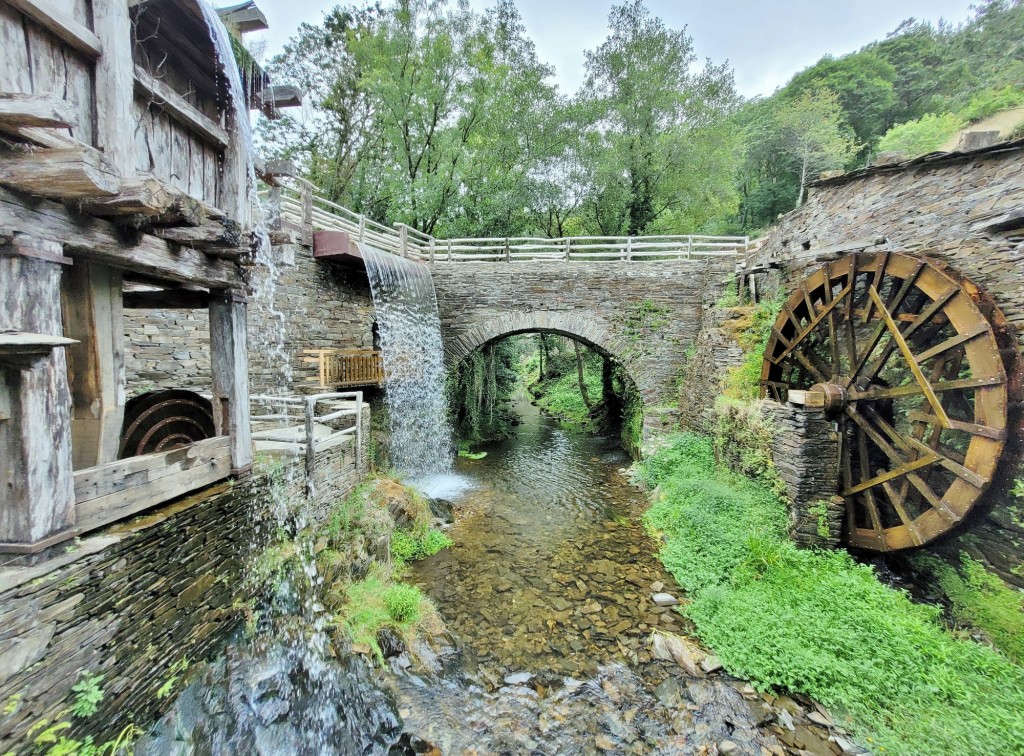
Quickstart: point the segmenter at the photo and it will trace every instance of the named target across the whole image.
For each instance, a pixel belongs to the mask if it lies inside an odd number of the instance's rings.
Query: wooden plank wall
[[[136,118],[140,126],[136,131],[137,169],[148,172],[214,207],[219,207],[220,169],[222,148],[209,142],[168,115],[161,106],[137,95],[135,103]],[[156,79],[175,91],[189,104],[205,115],[217,125],[225,126],[225,118],[218,105],[216,98],[191,79],[182,66],[176,64],[177,52],[165,48],[158,37],[135,43],[135,63]],[[215,66],[212,45],[206,41],[202,46],[210,46],[210,66]]]
[[[0,2],[0,91],[53,96],[70,102],[78,114],[78,128],[63,131],[84,143],[95,146],[93,87],[93,65],[74,50],[62,43],[38,25],[7,5]],[[53,5],[91,28],[91,0],[52,0]]]

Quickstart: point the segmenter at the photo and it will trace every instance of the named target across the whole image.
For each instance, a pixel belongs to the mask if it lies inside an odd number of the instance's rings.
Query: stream
[[[390,659],[386,669],[374,668],[363,657],[321,658],[299,647],[296,634],[278,633],[233,645],[184,690],[174,708],[139,746],[140,753],[379,754],[729,754],[838,753],[826,730],[793,723],[785,708],[800,719],[807,703],[758,694],[743,682],[729,678],[695,641],[685,647],[696,651],[690,668],[667,653],[658,654],[650,639],[655,629],[686,637],[693,629],[680,614],[651,600],[656,592],[684,599],[654,555],[656,547],[640,522],[647,498],[629,484],[625,471],[630,461],[614,439],[589,436],[565,426],[520,399],[514,406],[522,421],[514,438],[481,447],[487,457],[456,461],[452,547],[415,564],[406,579],[419,585],[436,603],[451,635],[433,646],[438,656],[426,665],[413,665],[405,653]]]

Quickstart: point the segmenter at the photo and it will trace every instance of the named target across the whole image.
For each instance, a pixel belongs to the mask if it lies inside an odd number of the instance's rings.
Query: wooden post
[[[75,508],[72,468],[71,431],[71,401],[64,355],[57,349],[42,347],[23,353],[5,350],[0,358],[0,552],[34,554],[74,536]],[[0,246],[0,331],[20,331],[28,340],[40,343],[59,341],[62,336],[60,295],[61,263],[68,263],[59,244],[16,236],[10,244]]]
[[[627,237],[626,252],[626,258],[625,256],[626,261],[632,261],[632,236]]]
[[[313,243],[313,189],[308,183],[302,182],[300,190],[302,221],[301,238],[303,246],[311,247]]]
[[[447,243],[447,251],[446,262],[452,262],[452,242],[449,240]]]
[[[316,402],[315,398],[307,398],[304,406],[305,410],[304,420],[305,450],[306,495],[311,498],[315,493],[314,477],[315,473],[315,457],[316,453],[315,442],[315,428],[314,421]]]
[[[246,325],[246,304],[243,296],[223,291],[211,294],[209,311],[210,319],[210,339],[213,380],[213,405],[216,433],[231,436],[231,455],[233,472],[243,472],[251,466],[253,457],[250,422]]]
[[[72,449],[74,470],[91,467],[117,460],[125,406],[125,379],[122,275],[120,271],[95,262],[81,260],[65,271],[62,283],[64,334],[80,342],[67,349],[66,353],[72,401]]]
[[[429,262],[434,264],[435,258],[435,241],[434,237],[430,237],[429,244]]]
[[[365,237],[366,219],[365,215],[360,214],[359,217],[358,238],[359,242],[365,242]]]
[[[399,232],[399,246],[401,257],[408,257],[408,228],[406,224],[402,223],[398,223],[397,225]]]
[[[506,237],[504,246],[505,256],[505,261],[510,264],[511,258],[510,243],[508,237]]]
[[[571,249],[571,238],[567,237],[566,239],[565,258],[567,262],[570,259]]]
[[[135,119],[133,114],[135,73],[132,50],[132,27],[127,0],[93,0],[92,10],[95,32],[102,46],[102,54],[96,62],[94,91],[96,106],[97,145],[112,162],[123,177],[135,174]]]
[[[282,207],[282,188],[279,186],[271,186],[266,205],[266,224],[268,229],[274,231],[279,231],[283,228]]]

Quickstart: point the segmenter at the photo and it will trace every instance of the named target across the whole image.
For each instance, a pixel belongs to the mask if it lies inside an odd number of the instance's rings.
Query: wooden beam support
[[[88,28],[60,9],[50,0],[1,0],[6,4],[28,17],[90,60],[96,60],[101,57],[103,50],[101,40]]]
[[[201,226],[191,227],[175,227],[159,228],[153,231],[154,235],[160,238],[197,249],[218,251],[222,253],[226,251],[233,251],[237,257],[243,250],[243,234],[238,224],[233,221],[225,219],[217,221],[212,221]]]
[[[211,293],[209,313],[210,319],[210,338],[213,385],[213,409],[217,435],[229,435],[231,439],[231,457],[233,471],[240,472],[250,469],[253,458],[250,418],[246,316],[246,303],[229,292]]]
[[[117,195],[85,202],[81,207],[85,212],[102,217],[124,218],[135,219],[133,225],[141,227],[151,225],[175,225],[200,226],[212,220],[225,217],[223,212],[204,203],[181,190],[148,175],[125,179]]]
[[[117,460],[125,403],[125,376],[124,331],[121,271],[95,262],[82,261],[65,271],[62,283],[62,303],[65,334],[79,342],[66,351],[72,401],[72,450],[74,470],[100,465]]]
[[[133,111],[134,103],[134,68],[132,44],[132,25],[126,0],[92,0],[94,25],[103,47],[103,54],[96,63],[95,76],[95,89],[97,145],[123,176],[133,174],[135,166],[135,143],[134,132],[137,126]]]
[[[142,68],[135,66],[135,90],[137,94],[151,101],[188,129],[201,135],[208,141],[223,149],[228,147],[230,140],[228,132],[203,113],[189,103],[177,92],[163,82],[155,78]]]
[[[112,163],[101,153],[93,148],[85,147],[77,149],[37,150],[8,153],[0,157],[0,182],[26,193],[53,199],[83,199],[117,194],[121,185],[120,174]]]
[[[240,287],[241,279],[237,266],[230,261],[211,258],[200,252],[187,248],[179,249],[167,242],[150,235],[127,233],[110,222],[74,213],[63,205],[45,200],[34,200],[0,187],[0,234],[12,232],[30,235],[44,233],[54,240],[64,240],[66,251],[125,270],[140,272],[161,280],[179,281],[220,289]]]
[[[215,11],[229,30],[234,30],[241,34],[258,31],[264,31],[270,28],[267,18],[252,0],[232,6],[220,8]]]
[[[67,101],[52,96],[2,92],[0,96],[0,125],[10,128],[15,127],[71,128],[77,127],[77,116],[73,108]]]
[[[70,408],[71,404],[64,355],[57,349],[24,365],[0,365],[0,442],[0,543],[9,546],[8,551],[29,553],[42,543],[55,543],[74,534],[74,505],[72,475]],[[60,288],[62,265],[15,252],[0,258],[0,331],[30,333],[62,339]],[[59,257],[59,244],[20,236],[18,243],[23,246],[34,243]]]
[[[128,290],[124,292],[123,305],[124,309],[204,309],[209,306],[210,296],[209,291],[194,289],[153,289],[148,290]]]

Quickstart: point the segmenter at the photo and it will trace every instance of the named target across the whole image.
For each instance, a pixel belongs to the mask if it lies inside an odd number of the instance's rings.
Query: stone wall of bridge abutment
[[[643,399],[645,437],[678,424],[675,408],[681,366],[687,349],[699,331],[704,314],[731,281],[735,262],[730,256],[693,260],[609,262],[563,261],[519,263],[437,263],[430,265],[438,301],[447,364],[450,368],[488,342],[518,333],[547,332],[576,338],[618,361],[635,383]]]

